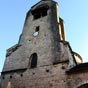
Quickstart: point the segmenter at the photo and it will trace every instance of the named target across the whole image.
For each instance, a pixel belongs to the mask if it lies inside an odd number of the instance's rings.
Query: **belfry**
[[[38,2],[38,3],[31,7],[31,8],[27,13],[23,29],[22,33],[19,38],[19,40],[17,44],[8,49],[7,48],[6,58],[1,75],[1,87],[4,88],[88,88],[88,63],[83,63],[80,55],[73,51],[69,43],[65,38],[64,23],[63,19],[59,16],[58,9],[58,3],[52,0],[42,0]]]

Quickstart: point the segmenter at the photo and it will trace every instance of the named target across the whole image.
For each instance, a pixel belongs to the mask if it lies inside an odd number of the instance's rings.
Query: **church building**
[[[68,41],[66,41],[65,36],[64,25],[64,21],[59,15],[58,8],[58,4],[56,1],[52,0],[42,0],[40,1],[30,8],[31,9],[27,12],[25,22],[23,28],[22,34],[20,35],[18,43],[7,50],[6,57],[2,72],[1,73],[1,88],[88,88],[88,63],[83,63],[82,57],[77,53],[73,51]]]

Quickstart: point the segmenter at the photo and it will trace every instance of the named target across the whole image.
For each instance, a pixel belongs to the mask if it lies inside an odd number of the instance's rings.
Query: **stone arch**
[[[77,87],[78,88],[88,88],[88,83],[84,83],[86,84],[83,84]]]
[[[37,66],[37,60],[38,58],[37,53],[33,53],[30,57],[29,59],[29,63],[28,67],[32,68],[36,68]]]

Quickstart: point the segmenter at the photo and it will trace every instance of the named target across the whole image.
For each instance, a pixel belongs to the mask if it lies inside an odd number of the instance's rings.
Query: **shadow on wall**
[[[0,88],[1,88],[1,73],[0,75]]]

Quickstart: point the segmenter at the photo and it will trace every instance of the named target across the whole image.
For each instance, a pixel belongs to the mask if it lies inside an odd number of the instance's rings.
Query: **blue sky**
[[[69,41],[71,46],[73,50],[79,53],[83,58],[84,62],[86,62],[88,61],[87,57],[88,59],[88,38],[87,40],[88,36],[88,0],[56,0],[59,4],[59,12],[60,18],[61,16],[64,20],[65,24],[66,40]],[[1,73],[2,69],[5,59],[6,49],[7,49],[12,46],[18,42],[19,36],[20,35],[22,31],[25,18],[26,14],[26,13],[30,8],[33,5],[39,1],[40,0],[1,0],[0,5],[0,71]]]

